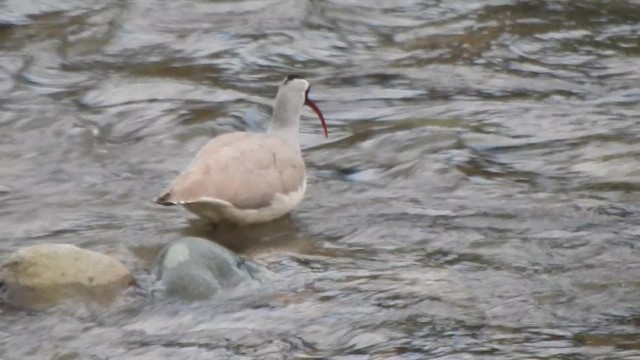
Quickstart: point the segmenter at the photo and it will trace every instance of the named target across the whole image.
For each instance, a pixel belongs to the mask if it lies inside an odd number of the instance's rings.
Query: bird
[[[323,113],[309,97],[310,83],[300,75],[289,75],[280,82],[275,100],[270,124],[266,132],[232,132],[217,136],[210,140],[199,150],[190,164],[154,201],[158,204],[166,206],[181,205],[189,211],[216,225],[224,224],[245,225],[271,221],[287,214],[299,204],[305,195],[307,184],[306,168],[301,152],[299,137],[300,118],[305,105],[311,108],[317,115],[321,123],[325,138],[329,136]]]

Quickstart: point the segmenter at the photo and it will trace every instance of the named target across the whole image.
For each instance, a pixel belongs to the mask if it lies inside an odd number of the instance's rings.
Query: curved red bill
[[[316,114],[319,118],[321,122],[324,132],[325,138],[328,138],[328,130],[322,113],[318,107],[317,108],[316,104],[307,97],[306,97],[305,101],[305,105],[310,107]]]

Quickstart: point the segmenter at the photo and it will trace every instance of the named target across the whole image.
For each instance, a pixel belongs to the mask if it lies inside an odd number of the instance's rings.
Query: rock
[[[156,258],[153,271],[168,295],[182,298],[188,300],[200,300],[207,299],[222,291],[233,289],[242,284],[261,284],[264,278],[263,272],[257,265],[238,256],[229,250],[211,241],[195,238],[187,238],[167,245]]]
[[[106,255],[83,249],[67,244],[42,244],[22,248],[11,255],[0,268],[0,291],[5,302],[18,307],[35,310],[40,310],[60,304],[66,301],[86,301],[103,305],[107,305],[118,299],[121,291],[133,283],[133,279],[128,269],[120,262]]]

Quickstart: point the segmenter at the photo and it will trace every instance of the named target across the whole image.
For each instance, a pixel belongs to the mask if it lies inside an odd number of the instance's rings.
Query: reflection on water
[[[272,292],[231,294],[207,303],[183,304],[132,293],[123,307],[103,312],[30,314],[2,308],[0,357],[4,359],[46,358],[177,359],[200,358],[348,358],[467,359],[634,359],[640,357],[638,307],[640,262],[636,242],[640,235],[638,208],[640,82],[640,4],[633,1],[453,1],[441,2],[401,1],[125,1],[101,3],[9,0],[0,5],[0,250],[3,256],[21,246],[47,242],[63,242],[113,254],[131,267],[142,284],[150,285],[149,268],[156,253],[167,243],[186,236],[209,238],[255,260],[274,273]],[[307,76],[313,84],[312,95],[328,118],[331,136],[325,141],[318,123],[305,114],[301,132],[311,182],[305,202],[289,218],[247,229],[214,231],[182,210],[157,208],[151,200],[209,138],[227,130],[265,129],[277,80],[292,71]]]

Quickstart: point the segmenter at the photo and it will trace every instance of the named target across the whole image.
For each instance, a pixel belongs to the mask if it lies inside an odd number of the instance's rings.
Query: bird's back
[[[306,180],[304,162],[298,149],[294,149],[276,135],[260,133],[235,132],[219,136],[209,141],[197,154],[188,168],[180,174],[163,194],[155,200],[164,205],[197,203],[198,202],[214,202],[227,203],[237,209],[254,210],[268,207],[276,195],[284,195],[298,191]]]

